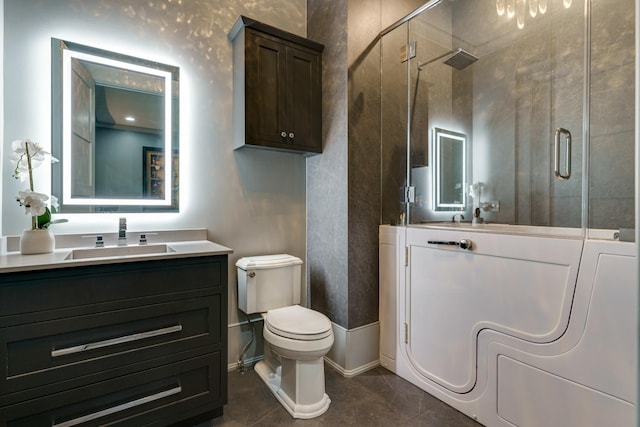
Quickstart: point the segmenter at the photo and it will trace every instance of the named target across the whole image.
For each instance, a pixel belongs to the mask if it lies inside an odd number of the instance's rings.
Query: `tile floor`
[[[294,420],[274,397],[255,372],[251,369],[243,375],[236,371],[229,373],[228,403],[224,409],[224,416],[197,425],[196,427],[222,426],[229,427],[254,426],[335,426],[339,427],[348,426],[384,427],[399,426],[442,427],[469,427],[481,425],[443,403],[387,370],[379,367],[350,379],[345,378],[325,364],[326,390],[332,401],[329,410],[320,417],[310,420]]]

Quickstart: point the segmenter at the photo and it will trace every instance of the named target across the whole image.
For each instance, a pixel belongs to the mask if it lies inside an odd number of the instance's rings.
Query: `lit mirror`
[[[466,144],[467,140],[466,135],[439,128],[434,128],[433,136],[435,161],[434,170],[434,190],[435,200],[434,206],[436,211],[457,210],[464,210],[466,206],[465,199],[466,165]]]
[[[178,107],[179,69],[175,67],[52,38],[52,154],[61,161],[52,165],[52,195],[58,198],[60,213],[117,212],[149,212],[178,211],[179,205]]]

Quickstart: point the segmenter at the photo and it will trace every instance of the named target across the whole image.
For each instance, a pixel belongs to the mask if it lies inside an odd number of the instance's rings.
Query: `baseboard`
[[[348,330],[332,322],[334,337],[334,345],[325,358],[328,364],[334,369],[346,377],[352,377],[374,368],[380,364],[379,355],[379,348],[380,328],[379,321],[356,328]]]
[[[325,356],[324,359],[328,365],[339,373],[346,378],[351,378],[361,374],[365,372],[380,366],[380,360],[373,361],[365,365],[359,367],[355,369],[347,370],[330,359]]]
[[[397,373],[396,360],[388,357],[382,354],[380,356],[380,365],[394,373]]]

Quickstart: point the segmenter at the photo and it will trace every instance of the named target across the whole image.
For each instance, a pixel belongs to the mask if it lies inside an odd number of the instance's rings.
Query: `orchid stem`
[[[31,156],[29,152],[29,144],[25,142],[25,149],[27,160],[29,179],[29,183],[30,189],[33,193],[34,189],[32,170]],[[31,221],[32,223],[32,228],[34,231],[37,227],[37,217],[32,215]]]
[[[32,169],[31,156],[29,152],[28,144],[29,143],[25,144],[25,149],[27,160],[28,168],[29,180],[30,190],[34,192],[34,186],[33,182]]]

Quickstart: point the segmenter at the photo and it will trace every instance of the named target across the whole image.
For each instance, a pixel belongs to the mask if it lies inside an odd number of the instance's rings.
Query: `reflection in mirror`
[[[177,67],[157,63],[52,38],[52,125],[53,153],[61,162],[52,166],[52,195],[59,198],[61,213],[86,212],[143,212],[178,211],[179,162],[178,149],[178,95],[179,71]]]
[[[434,128],[433,136],[435,156],[434,177],[433,181],[435,185],[434,191],[435,199],[434,207],[436,211],[459,210],[464,210],[466,206],[465,199],[466,163],[466,135],[438,128]]]

